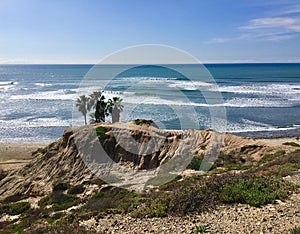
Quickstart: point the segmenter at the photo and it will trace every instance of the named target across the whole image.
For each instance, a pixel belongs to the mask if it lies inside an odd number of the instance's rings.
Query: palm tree
[[[85,125],[87,125],[87,120],[86,116],[88,111],[87,109],[87,105],[89,101],[89,98],[84,95],[83,95],[78,98],[77,97],[76,103],[76,107],[77,107],[79,112],[81,112],[84,118]]]
[[[111,114],[112,118],[112,123],[119,122],[120,116],[120,112],[123,111],[123,107],[125,107],[120,103],[124,100],[119,97],[113,97],[113,99],[109,99],[107,109],[110,114]]]
[[[90,118],[89,123],[92,124],[96,123],[95,114],[96,113],[91,113],[89,114]]]
[[[107,102],[105,102],[105,98],[102,94],[101,99],[96,102],[95,113],[95,122],[105,122],[105,117],[107,114],[106,108],[107,106]]]
[[[102,92],[98,91],[94,91],[93,93],[89,95],[89,101],[87,105],[87,108],[89,112],[92,108],[96,109],[97,100],[98,101],[100,100],[102,96]]]

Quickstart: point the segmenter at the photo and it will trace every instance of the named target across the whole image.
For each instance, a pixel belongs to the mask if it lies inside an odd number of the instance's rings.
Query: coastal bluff
[[[78,148],[84,147],[91,150],[95,144],[101,143],[102,147],[113,162],[127,168],[132,168],[140,171],[158,168],[163,165],[181,152],[188,152],[192,157],[190,161],[196,158],[201,158],[214,148],[214,140],[219,139],[221,143],[218,154],[213,163],[220,168],[227,163],[236,164],[241,166],[255,163],[259,161],[264,155],[276,153],[279,149],[278,145],[270,145],[260,141],[246,137],[240,137],[230,134],[225,134],[207,130],[162,130],[158,128],[150,122],[144,120],[139,122],[135,121],[127,123],[103,123],[73,128],[66,129],[62,137],[44,148],[41,148],[31,154],[35,158],[22,168],[12,170],[3,175],[0,182],[0,197],[3,198],[17,194],[25,194],[31,196],[43,196],[48,194],[52,191],[53,182],[58,180],[67,182],[73,185],[85,183],[97,178],[96,174],[92,172],[86,163]],[[280,145],[281,150],[290,151],[291,147]],[[91,138],[90,134],[93,130],[96,134],[97,138]],[[133,147],[125,144],[133,144],[134,140],[139,143]],[[126,151],[125,147],[134,148],[133,152]],[[182,174],[190,174],[186,172],[192,170],[183,170]],[[155,145],[148,142],[155,139]],[[88,154],[83,157],[88,157],[89,151],[84,151]],[[122,143],[117,139],[122,139]],[[153,150],[154,146],[158,148]]]

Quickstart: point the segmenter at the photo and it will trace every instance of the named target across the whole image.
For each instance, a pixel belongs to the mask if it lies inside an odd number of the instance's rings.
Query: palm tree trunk
[[[115,109],[115,110],[112,111],[112,123],[119,122],[120,115],[120,111]]]
[[[87,118],[85,114],[84,117],[85,125],[87,125]]]

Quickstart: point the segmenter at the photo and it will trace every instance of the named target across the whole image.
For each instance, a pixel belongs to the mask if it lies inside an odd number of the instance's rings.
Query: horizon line
[[[230,64],[300,64],[300,61],[288,62],[275,62],[261,61],[259,62],[206,62],[200,63],[202,62],[196,63],[148,63],[137,63],[133,64],[127,63],[0,63],[0,66],[19,65],[198,65],[196,64],[205,65],[220,65],[225,64],[223,65]]]

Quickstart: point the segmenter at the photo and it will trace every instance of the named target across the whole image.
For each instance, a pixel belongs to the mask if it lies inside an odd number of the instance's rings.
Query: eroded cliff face
[[[0,181],[0,198],[17,194],[28,194],[37,196],[41,196],[51,192],[53,182],[57,180],[62,180],[74,184],[82,183],[91,181],[99,176],[98,172],[105,172],[110,165],[114,165],[108,170],[113,170],[114,166],[121,167],[121,174],[126,171],[132,171],[131,177],[134,178],[137,172],[167,170],[180,172],[184,170],[193,157],[200,157],[202,154],[207,161],[221,160],[211,156],[218,152],[218,146],[222,152],[222,160],[226,160],[226,155],[237,155],[243,159],[243,163],[253,162],[259,160],[263,155],[273,153],[279,150],[277,146],[270,146],[250,138],[238,137],[233,135],[216,133],[212,131],[186,130],[187,131],[173,131],[161,130],[148,124],[137,125],[133,122],[129,123],[114,123],[116,124],[103,123],[75,128],[66,129],[62,137],[45,148],[40,149],[33,153],[34,159],[27,165],[23,168],[11,171],[7,176]],[[102,166],[98,167],[100,163]]]

